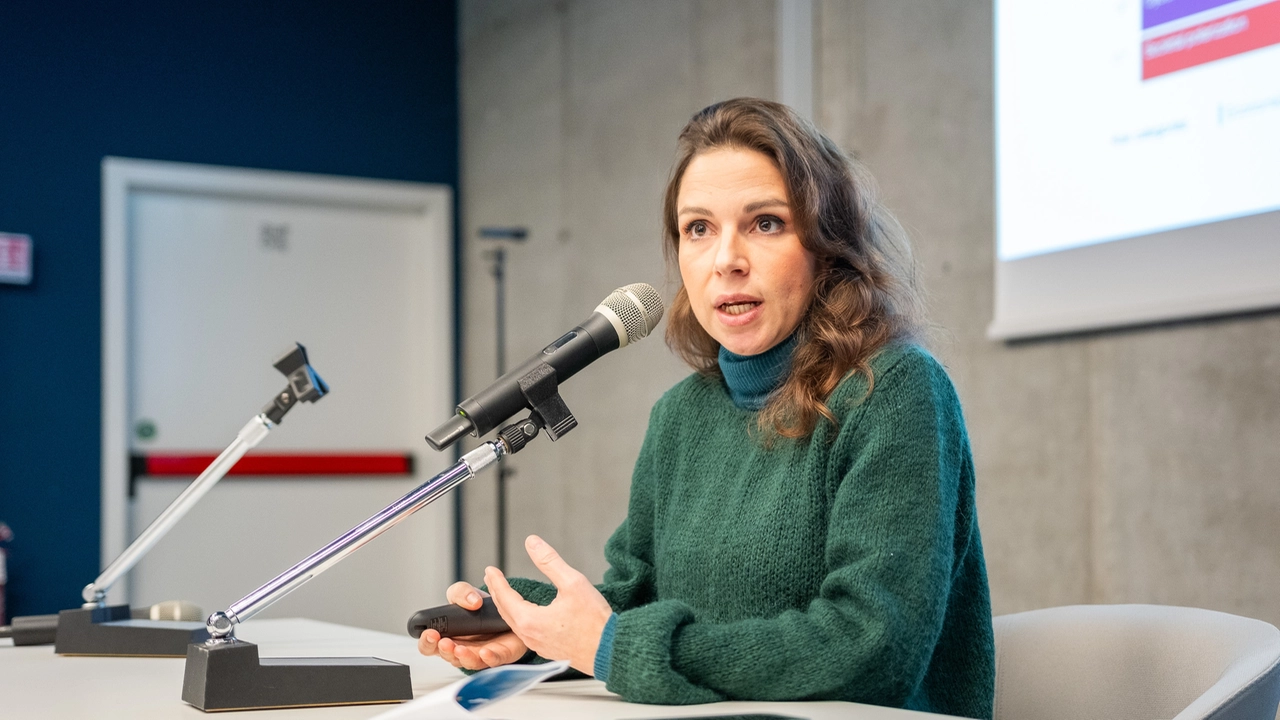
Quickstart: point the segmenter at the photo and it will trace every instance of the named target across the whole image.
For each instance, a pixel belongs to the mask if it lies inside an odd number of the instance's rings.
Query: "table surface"
[[[185,660],[176,658],[61,657],[54,654],[52,646],[12,647],[12,640],[0,640],[0,715],[9,720],[32,718],[67,719],[75,718],[148,720],[208,717],[180,699]],[[658,706],[627,703],[605,689],[603,683],[590,679],[541,684],[525,694],[479,709],[477,717],[513,720],[556,717],[566,720],[616,718],[675,718],[753,712],[795,716],[808,719],[899,720],[942,717],[868,705],[838,702],[777,703],[733,702],[686,706]],[[442,660],[419,655],[413,638],[304,619],[267,619],[249,621],[238,628],[237,637],[259,644],[261,657],[373,656],[410,665],[415,698],[462,678],[461,674]],[[392,706],[384,705],[253,711],[247,718],[266,720],[277,715],[288,720],[372,718]]]

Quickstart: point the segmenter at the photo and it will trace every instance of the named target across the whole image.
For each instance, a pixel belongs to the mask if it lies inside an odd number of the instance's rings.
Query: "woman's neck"
[[[720,346],[718,362],[734,405],[742,409],[757,411],[764,407],[769,397],[782,383],[790,369],[791,361],[797,341],[795,333],[772,348],[755,355],[737,355]]]

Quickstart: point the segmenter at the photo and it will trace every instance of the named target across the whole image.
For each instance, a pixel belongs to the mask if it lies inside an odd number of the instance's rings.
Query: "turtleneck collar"
[[[764,407],[770,394],[779,387],[789,370],[793,353],[797,342],[794,332],[790,337],[772,348],[756,355],[737,355],[720,346],[718,363],[735,406],[741,409],[757,411]]]

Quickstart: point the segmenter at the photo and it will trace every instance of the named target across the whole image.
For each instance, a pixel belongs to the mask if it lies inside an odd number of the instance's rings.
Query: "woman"
[[[473,670],[529,658],[566,659],[631,702],[694,703],[727,700],[848,700],[974,717],[993,715],[994,649],[987,582],[975,509],[972,461],[958,401],[947,375],[934,359],[912,342],[921,326],[919,303],[899,227],[873,197],[868,177],[835,144],[785,106],[756,99],[736,99],[705,108],[685,127],[664,204],[665,251],[678,264],[682,285],[669,311],[668,344],[697,370],[657,402],[634,473],[627,517],[605,546],[610,569],[596,587],[535,535],[525,543],[532,559],[554,584],[511,578],[489,567],[484,579],[512,633],[452,640],[424,631],[419,649]],[[458,582],[446,594],[451,603],[478,608],[480,590]]]

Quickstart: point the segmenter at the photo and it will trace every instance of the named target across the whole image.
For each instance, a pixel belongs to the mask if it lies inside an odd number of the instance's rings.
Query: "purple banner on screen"
[[[1213,8],[1229,4],[1238,0],[1143,0],[1143,30]]]

